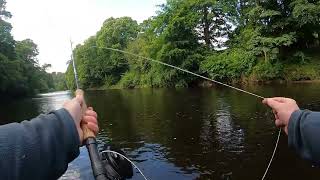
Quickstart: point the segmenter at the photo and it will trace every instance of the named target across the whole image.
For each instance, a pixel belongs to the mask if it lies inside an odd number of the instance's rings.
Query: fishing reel
[[[109,145],[103,145],[102,151],[99,153],[97,145],[97,142],[95,138],[89,137],[89,138],[85,140],[85,144],[88,150],[89,154],[94,177],[97,180],[122,180],[133,177],[133,168],[131,162],[129,162],[126,158],[125,153],[121,150],[117,148],[115,148]]]
[[[104,145],[103,150],[100,154],[103,163],[106,171],[107,177],[108,178],[114,180],[122,180],[133,177],[133,168],[131,163],[126,159],[122,156],[126,156],[125,153],[121,150],[117,148],[113,147],[109,145]],[[117,153],[112,153],[115,152]],[[120,154],[115,154],[118,153]]]

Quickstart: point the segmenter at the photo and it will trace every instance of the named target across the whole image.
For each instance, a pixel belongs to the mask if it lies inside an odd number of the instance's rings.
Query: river
[[[226,179],[238,180],[261,179],[273,150],[278,130],[273,125],[273,116],[270,109],[261,104],[261,99],[227,88],[218,86],[213,88],[203,89],[145,89],[123,90],[87,91],[86,96],[87,103],[95,108],[99,116],[99,123],[101,130],[97,139],[100,144],[112,144],[123,149],[127,154],[141,169],[150,180],[172,179],[176,180],[185,179]],[[1,105],[0,119],[2,124],[25,119],[60,108],[65,100],[72,98],[72,94],[68,92],[57,92],[55,93],[43,94],[36,97],[12,102]],[[300,159],[287,145],[287,135],[282,134],[278,150],[266,179],[296,180],[305,179],[320,179],[320,169],[312,167],[310,163]],[[299,103],[300,107],[320,111],[320,83],[316,84],[271,85],[246,87],[246,89],[265,97],[274,96],[285,96],[295,98]],[[85,148],[81,148],[80,156],[70,164],[67,173],[60,179],[92,179],[90,164],[87,153]],[[136,170],[133,179],[143,179]]]

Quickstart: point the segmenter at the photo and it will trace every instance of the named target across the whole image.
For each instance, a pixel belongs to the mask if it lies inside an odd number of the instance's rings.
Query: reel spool
[[[122,180],[130,178],[132,178],[133,174],[133,168],[131,163],[127,160],[119,155],[116,154],[111,152],[100,152],[101,159],[106,171],[107,178],[111,180]],[[107,150],[114,151],[123,155],[126,156],[126,154],[121,150],[117,148],[113,147],[109,145],[104,145],[102,150]]]

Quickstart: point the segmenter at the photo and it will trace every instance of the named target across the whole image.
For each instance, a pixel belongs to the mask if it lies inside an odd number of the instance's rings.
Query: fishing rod
[[[118,49],[106,47],[103,47],[91,46],[91,48],[97,48],[104,49],[112,51],[119,52],[124,54],[131,55],[131,56],[143,59],[169,67],[176,69],[185,73],[193,75],[198,77],[215,83],[244,93],[258,98],[260,99],[264,99],[266,98],[262,96],[236,87],[230,85],[204,76],[176,66],[160,61],[150,58],[139,55],[126,51],[125,51]],[[281,133],[282,132],[281,127],[278,132],[277,138],[275,144],[273,152],[270,159],[267,167],[261,179],[262,180],[264,180],[270,168],[277,150],[280,139]],[[144,176],[142,173],[141,174]]]
[[[102,161],[97,148],[97,142],[95,138],[95,135],[85,124],[81,123],[81,127],[83,131],[84,138],[83,138],[90,157],[91,165],[95,179],[98,180],[107,180],[107,174],[105,169],[103,166]],[[72,43],[70,40],[71,49],[72,53],[71,56],[71,60],[73,65],[73,69],[76,87],[77,88],[76,93],[76,95],[82,95],[84,98],[84,91],[80,89],[77,71],[76,68],[76,64],[74,59]],[[86,110],[87,106],[84,99],[82,106],[82,110],[83,114]]]
[[[111,146],[107,146],[105,150],[100,154],[98,150],[96,138],[95,134],[88,128],[86,124],[81,123],[81,127],[83,131],[84,139],[83,145],[85,144],[89,154],[92,169],[95,180],[105,180],[122,179],[131,178],[133,175],[133,170],[132,165],[134,165],[146,180],[148,179],[145,176],[141,171],[131,160],[126,157],[124,152],[119,149],[113,148]],[[75,93],[77,97],[79,95],[84,97],[84,91],[80,89],[80,87],[73,51],[72,43],[70,40],[72,54],[71,55],[71,59],[73,66],[73,70],[74,74],[75,82],[77,89]],[[87,106],[85,100],[83,100],[82,109],[82,113],[86,112]]]

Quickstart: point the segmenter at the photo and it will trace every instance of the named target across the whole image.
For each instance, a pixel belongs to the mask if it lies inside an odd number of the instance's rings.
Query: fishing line
[[[128,158],[120,153],[110,150],[105,150],[101,152],[104,153],[112,153],[120,156],[124,158],[132,164],[139,172],[143,177],[145,180],[148,180],[146,177],[138,167],[137,164],[136,166],[134,162],[133,162]]]
[[[264,180],[268,172],[270,167],[275,155],[279,142],[281,134],[281,129],[280,127],[278,134],[274,149],[274,150],[271,157],[268,165],[262,178],[260,179],[263,180]]]
[[[187,73],[201,78],[215,83],[223,86],[228,87],[241,92],[254,96],[261,99],[265,99],[264,97],[248,91],[238,88],[222,82],[212,79],[209,78],[182,68],[166,63],[150,58],[139,55],[129,52],[113,48],[105,47],[90,46],[93,48],[107,49],[108,50],[119,52],[130,55],[136,57],[144,59],[150,61],[170,67],[181,71]],[[274,158],[279,142],[281,133],[281,129],[279,129],[278,135],[273,152],[268,164],[268,165],[262,178],[260,179],[263,180],[264,180],[269,170]],[[146,180],[147,180],[143,174],[137,166],[131,161],[128,158],[124,157],[126,159],[130,162],[136,167]],[[119,153],[114,152],[114,153],[119,154]]]
[[[139,55],[135,54],[125,51],[113,48],[104,47],[100,47],[92,46],[92,47],[104,49],[120,52],[126,54],[127,54],[140,58],[154,62],[160,64],[176,69],[177,69],[186,73],[191,74],[193,75],[209,81],[225,86],[236,90],[253,96],[263,99],[265,99],[264,97],[247,91],[230,85],[226,84],[216,80],[212,79],[209,78],[193,72],[189,71],[173,65],[159,61],[149,58]]]

